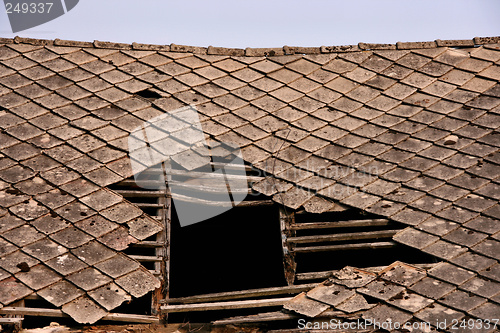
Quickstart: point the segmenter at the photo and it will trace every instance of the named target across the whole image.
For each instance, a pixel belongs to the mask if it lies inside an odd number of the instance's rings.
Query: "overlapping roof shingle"
[[[136,240],[133,228],[123,228],[137,219],[146,219],[156,233],[158,224],[105,187],[132,175],[127,155],[127,134],[141,123],[163,113],[189,104],[197,107],[205,134],[216,140],[240,144],[245,160],[277,179],[254,184],[254,189],[289,207],[319,213],[331,209],[333,201],[365,210],[409,225],[393,239],[442,259],[445,263],[426,273],[441,282],[415,286],[414,292],[439,302],[441,307],[480,317],[482,311],[460,308],[464,292],[481,299],[481,307],[499,308],[500,210],[498,190],[500,186],[500,54],[499,37],[461,41],[442,41],[391,45],[365,44],[341,47],[258,49],[242,50],[178,46],[131,45],[19,39],[1,41],[0,52],[0,150],[0,207],[1,276],[3,285],[14,292],[0,293],[0,303],[5,305],[36,292],[72,316],[84,302],[108,311],[130,296],[142,295],[127,282],[143,274],[153,287],[157,281],[142,268],[125,260],[123,277],[105,264],[124,247],[117,247],[114,237],[126,237],[125,245]],[[100,302],[99,288],[115,283],[120,291],[118,300]],[[403,309],[419,318],[436,314],[437,309],[423,304],[423,309]],[[94,285],[79,284],[75,272],[83,271],[93,277]],[[442,299],[436,296],[444,283],[458,290]],[[146,90],[159,94],[159,98],[145,98],[136,93]],[[55,297],[66,287],[71,297]],[[114,208],[132,212],[124,219]],[[32,268],[27,273],[17,266],[23,263]],[[81,260],[86,248],[94,255]]]

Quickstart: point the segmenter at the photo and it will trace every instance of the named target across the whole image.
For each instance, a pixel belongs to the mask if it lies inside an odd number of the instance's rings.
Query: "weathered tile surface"
[[[437,256],[447,262],[431,270],[424,279],[404,278],[406,270],[381,277],[419,294],[404,294],[412,299],[437,298],[431,291],[455,288],[477,294],[477,298],[462,305],[463,295],[456,291],[438,305],[427,305],[422,309],[408,306],[401,300],[368,310],[372,318],[405,318],[401,309],[414,313],[419,320],[447,318],[461,318],[464,310],[477,317],[481,315],[468,304],[479,304],[486,312],[498,309],[490,302],[480,304],[484,298],[494,297],[498,273],[486,271],[498,264],[500,249],[499,233],[500,119],[499,67],[500,50],[494,45],[455,49],[454,42],[404,43],[362,51],[369,44],[347,47],[321,47],[323,54],[285,55],[283,50],[248,49],[235,55],[198,55],[160,50],[100,49],[98,43],[85,49],[78,45],[63,50],[53,45],[33,47],[21,41],[0,46],[2,72],[0,76],[0,207],[6,212],[0,219],[0,238],[4,253],[0,265],[9,276],[20,274],[20,282],[9,282],[17,296],[0,300],[4,306],[35,291],[82,323],[98,319],[131,296],[139,297],[156,286],[158,281],[134,261],[117,252],[160,231],[162,226],[106,187],[132,175],[127,155],[127,135],[131,130],[155,116],[189,104],[197,105],[206,136],[218,140],[232,140],[243,146],[243,158],[272,178],[253,185],[253,189],[294,210],[303,207],[309,212],[323,212],[337,202],[376,213],[410,226],[393,237],[396,241]],[[70,275],[80,272],[98,272],[102,272],[99,286],[81,285],[67,297],[60,297]],[[388,302],[376,290],[388,289],[375,280],[363,289],[366,294]],[[37,271],[62,279],[50,287],[36,282]],[[160,94],[156,100],[139,96],[145,88]],[[87,293],[88,288],[105,288],[104,283],[119,290],[111,294],[105,289]],[[367,308],[355,295],[349,308]],[[33,272],[22,272],[16,265],[24,262]],[[498,43],[498,39],[476,39],[477,43]],[[133,282],[145,278],[145,287],[137,289]],[[474,45],[473,41],[460,41],[464,47]],[[484,279],[472,280],[479,273]]]

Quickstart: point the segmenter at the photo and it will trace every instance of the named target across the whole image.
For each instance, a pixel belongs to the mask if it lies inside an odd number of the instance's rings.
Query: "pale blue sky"
[[[275,1],[251,0],[182,1],[154,0],[80,0],[79,4],[65,15],[40,26],[13,34],[4,8],[0,10],[0,37],[20,36],[47,39],[64,39],[88,41],[98,40],[130,43],[134,42],[160,44],[172,43],[197,46],[252,47],[311,46],[356,44],[360,42],[393,43],[400,41],[426,41],[438,39],[470,39],[477,36],[500,36],[500,0],[343,0]]]

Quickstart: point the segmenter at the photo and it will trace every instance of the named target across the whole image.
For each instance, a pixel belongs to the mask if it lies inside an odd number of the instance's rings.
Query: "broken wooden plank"
[[[255,200],[253,201],[243,201],[236,205],[236,207],[248,207],[267,206],[272,206],[276,204],[273,200]]]
[[[142,209],[143,208],[155,208],[159,209],[164,207],[163,206],[162,204],[154,203],[135,203],[133,204]]]
[[[291,230],[290,226],[294,224],[295,218],[293,211],[289,212],[283,207],[280,207],[279,210],[280,228],[282,247],[283,260],[284,270],[284,274],[288,285],[294,285],[297,263],[296,265],[295,255],[292,248],[289,243],[289,238],[294,237],[295,235],[295,231]]]
[[[159,241],[141,241],[139,242],[130,244],[130,246],[134,247],[153,248],[160,247],[164,246],[164,243]]]
[[[290,296],[285,298],[264,299],[254,300],[232,301],[224,302],[202,303],[191,304],[169,305],[165,305],[161,306],[161,311],[165,313],[184,312],[206,311],[219,310],[241,309],[266,307],[281,306],[288,301],[292,299]]]
[[[134,255],[128,255],[128,257],[129,257],[140,262],[159,262],[163,261],[163,259],[162,257],[154,256]]]
[[[181,188],[183,189],[197,192],[208,193],[224,194],[228,192],[228,190],[235,194],[248,194],[253,192],[250,188],[240,189],[231,189],[226,182],[225,186],[213,186],[213,179],[206,183],[208,184],[203,184],[203,181],[199,179],[190,179],[182,182],[176,181],[170,181],[169,185],[176,188]]]
[[[162,301],[162,303],[182,303],[186,304],[204,302],[209,302],[226,300],[230,300],[254,297],[271,296],[287,294],[293,294],[308,290],[315,287],[317,284],[308,284],[277,287],[255,289],[226,292],[207,294],[176,298],[172,298]]]
[[[387,238],[393,238],[391,237],[401,230],[384,230],[380,231],[359,232],[355,233],[343,233],[328,235],[301,236],[297,237],[289,237],[288,240],[289,242],[297,244],[309,243],[328,242],[342,241],[355,240],[376,239]]]
[[[370,220],[349,220],[345,221],[325,222],[319,222],[297,223],[290,226],[295,230],[325,229],[332,228],[338,228],[361,227],[386,226],[392,223],[386,219],[372,219]]]
[[[137,197],[135,198],[142,197],[158,197],[163,196],[165,195],[165,191],[157,191],[151,190],[153,191],[139,190],[113,190],[117,193],[123,196],[124,197]]]
[[[21,307],[5,307],[0,309],[0,314],[5,315],[17,315],[32,316],[55,317],[65,317],[69,318],[70,316],[58,309],[37,308]],[[100,320],[117,321],[139,323],[159,323],[159,318],[154,316],[140,315],[131,314],[113,313],[109,313]]]
[[[184,202],[194,203],[194,204],[210,206],[225,207],[245,207],[266,206],[270,206],[276,204],[271,200],[261,200],[247,201],[243,201],[239,203],[235,206],[233,206],[233,202],[221,201],[214,201],[197,198],[179,194],[174,194],[173,197],[174,200],[178,200]]]
[[[137,180],[137,181],[133,179],[126,179],[121,181],[116,185],[121,186],[128,187],[133,186],[151,188],[155,188],[160,189],[165,187],[165,182],[160,180]]]
[[[279,311],[271,312],[261,313],[253,315],[243,316],[237,316],[214,321],[213,320],[212,325],[218,326],[222,325],[251,323],[280,321],[301,318],[302,316],[292,313],[286,313]],[[327,310],[321,313],[321,318],[325,317],[326,318],[341,316],[345,315],[342,311]]]
[[[300,247],[293,248],[293,252],[298,253],[303,253],[324,252],[333,251],[354,250],[377,249],[391,248],[398,245],[397,243],[392,241],[386,242],[363,243],[353,244],[329,245],[322,246]]]

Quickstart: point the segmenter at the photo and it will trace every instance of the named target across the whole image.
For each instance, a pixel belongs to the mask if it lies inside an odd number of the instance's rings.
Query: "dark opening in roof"
[[[149,89],[145,89],[136,93],[136,95],[137,95],[150,100],[154,100],[162,97],[161,96],[161,95],[154,91]]]

